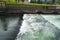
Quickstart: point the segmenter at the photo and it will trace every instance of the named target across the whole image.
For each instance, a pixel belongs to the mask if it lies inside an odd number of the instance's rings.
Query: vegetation
[[[23,1],[25,0],[19,1],[21,0],[16,1],[18,0],[4,0],[7,6],[9,4],[19,5],[17,6],[22,7],[41,7],[46,6],[50,6],[52,4],[48,4],[50,3],[46,1],[48,0],[45,0],[46,3],[41,2],[41,0],[35,0],[37,1],[33,0],[30,2],[32,3],[27,3]],[[55,3],[55,0],[52,0],[52,3]],[[57,4],[60,3],[60,2],[57,2]],[[1,3],[0,2],[0,4],[1,4]],[[4,3],[3,4],[4,6]],[[12,5],[12,6],[13,6],[14,5]]]

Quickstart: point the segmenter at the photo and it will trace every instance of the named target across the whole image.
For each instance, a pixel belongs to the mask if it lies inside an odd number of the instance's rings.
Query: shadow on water
[[[15,40],[16,37],[18,32],[19,32],[19,29],[21,25],[23,18],[22,19],[23,15],[23,14],[16,13],[16,14],[11,13],[9,14],[7,13],[3,14],[5,13],[0,13],[0,40]]]

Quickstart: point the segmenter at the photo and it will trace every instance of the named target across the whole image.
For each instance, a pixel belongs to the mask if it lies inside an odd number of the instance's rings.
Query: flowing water
[[[20,27],[22,19],[21,19],[22,18],[21,15],[19,16],[18,15],[14,15],[12,14],[12,15],[7,15],[7,14],[6,15],[0,15],[0,40],[15,40],[16,37]],[[20,17],[21,17],[21,18]]]
[[[23,21],[20,29],[18,30],[20,30],[16,38],[16,40],[60,40],[60,24],[59,26],[60,22],[60,15],[46,15],[32,14],[24,14],[23,19]]]
[[[40,14],[24,14],[24,16],[23,15],[18,15],[16,16],[16,15],[0,15],[0,40],[60,40],[60,15],[40,15]],[[22,21],[22,16],[23,16],[23,21]],[[22,24],[22,25],[21,25]],[[21,27],[21,28],[20,27]],[[20,29],[19,29],[20,28]],[[19,33],[18,33],[19,32]],[[16,37],[17,36],[17,37]]]

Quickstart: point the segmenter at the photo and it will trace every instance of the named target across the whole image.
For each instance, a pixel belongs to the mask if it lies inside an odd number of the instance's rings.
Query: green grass
[[[21,2],[17,2],[14,0],[5,0],[7,5],[10,4],[18,5],[20,7],[40,7],[48,5],[49,4],[41,4],[31,3]]]
[[[10,4],[19,5],[21,7],[40,7],[48,5],[49,4],[38,4],[32,3],[20,2],[8,2],[5,4]]]
[[[35,7],[39,8],[45,6],[50,6],[52,4],[41,4],[31,3],[21,2],[17,2],[14,0],[5,0],[5,1],[7,5],[10,4],[14,4],[11,6],[15,5],[15,8],[18,4],[19,7]],[[4,6],[4,3],[3,4]],[[58,5],[58,4],[57,3],[57,5]]]

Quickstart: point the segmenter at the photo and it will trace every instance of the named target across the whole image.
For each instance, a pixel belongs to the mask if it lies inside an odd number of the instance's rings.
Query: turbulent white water
[[[57,26],[60,30],[60,15],[50,15],[46,16],[48,15],[43,15],[44,18],[53,24],[56,25],[56,28]]]
[[[59,16],[60,18],[60,16],[54,15],[45,15],[31,14],[24,14],[23,18],[23,22],[21,28],[20,27],[20,32],[19,32],[16,40],[60,40],[60,26],[59,28],[60,20]]]

